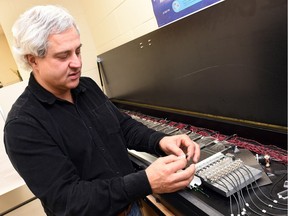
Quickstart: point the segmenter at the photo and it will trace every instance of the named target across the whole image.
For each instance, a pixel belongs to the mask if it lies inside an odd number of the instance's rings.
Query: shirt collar
[[[31,72],[29,80],[28,87],[33,94],[34,94],[37,99],[43,103],[46,103],[52,105],[57,100],[59,100],[59,98],[58,98],[54,95],[41,86],[36,80],[32,72]],[[86,87],[82,86],[80,81],[80,83],[76,88],[71,90],[73,95],[77,98],[80,93],[86,91]]]

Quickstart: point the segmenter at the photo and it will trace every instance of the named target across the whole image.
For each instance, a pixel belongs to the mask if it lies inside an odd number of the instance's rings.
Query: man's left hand
[[[159,143],[161,149],[168,155],[172,154],[178,156],[186,155],[188,162],[191,158],[194,163],[197,163],[200,157],[200,149],[199,145],[190,139],[185,133],[181,135],[167,136],[162,138]]]

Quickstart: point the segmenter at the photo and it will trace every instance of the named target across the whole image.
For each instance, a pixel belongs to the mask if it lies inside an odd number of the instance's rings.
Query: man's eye
[[[80,50],[76,50],[76,55],[80,55],[81,54],[81,50],[79,49]]]
[[[62,59],[66,59],[68,56],[68,54],[60,54],[62,55],[58,55],[57,58]]]

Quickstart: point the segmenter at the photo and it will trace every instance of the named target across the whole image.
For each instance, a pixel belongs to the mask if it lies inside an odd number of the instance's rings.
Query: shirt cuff
[[[146,174],[145,170],[142,170],[135,173],[132,173],[128,175],[124,176],[124,183],[127,195],[131,201],[140,198],[142,198],[152,193],[152,190]]]
[[[155,132],[153,135],[152,133],[151,140],[153,140],[154,145],[153,143],[154,148],[153,150],[155,155],[159,157],[160,156],[166,156],[165,152],[163,151],[162,150],[160,147],[159,143],[162,138],[166,136],[170,136],[161,132]]]

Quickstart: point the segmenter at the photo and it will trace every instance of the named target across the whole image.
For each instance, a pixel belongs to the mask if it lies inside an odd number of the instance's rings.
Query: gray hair
[[[61,7],[50,5],[45,6],[36,6],[23,13],[19,18],[14,24],[12,28],[12,31],[14,39],[13,52],[16,59],[18,63],[22,65],[26,69],[32,69],[27,60],[27,55],[31,54],[32,55],[40,57],[45,57],[47,51],[48,43],[48,39],[49,35],[61,33],[70,28],[73,27],[79,32],[78,28],[73,17],[69,13],[68,11]]]

